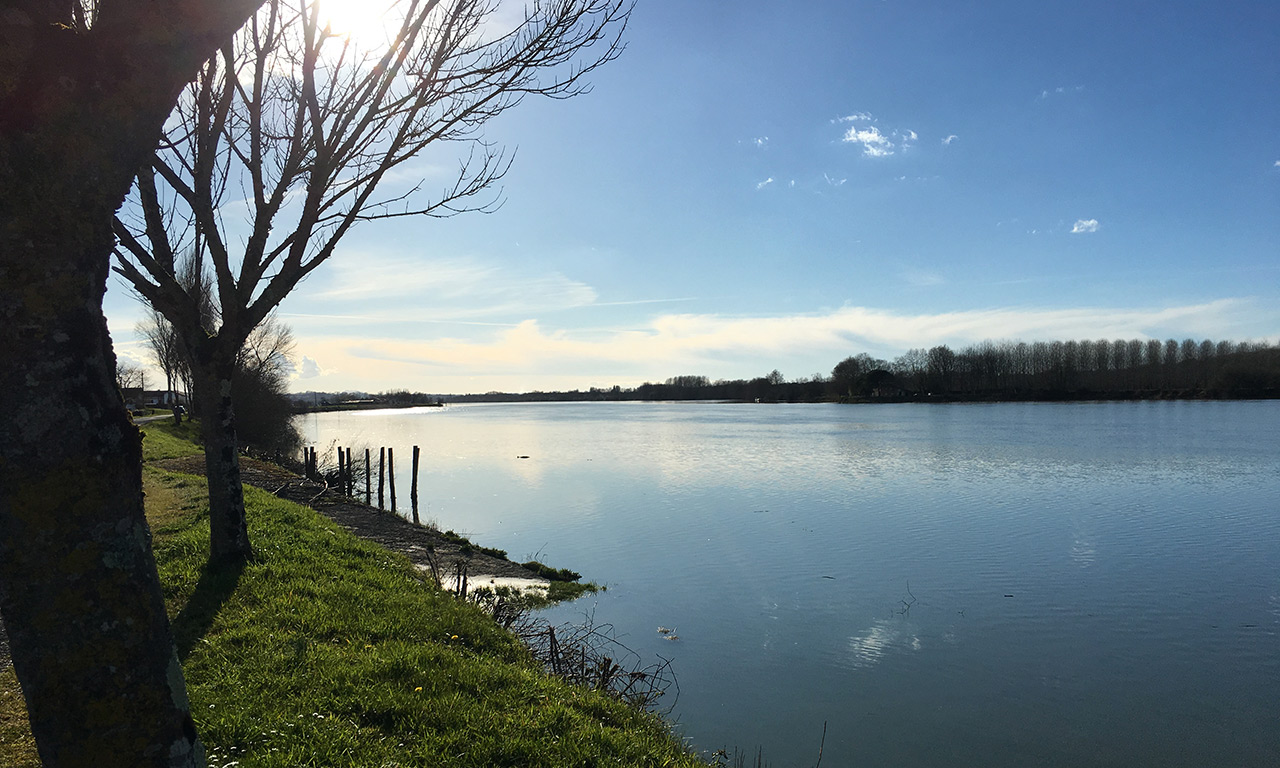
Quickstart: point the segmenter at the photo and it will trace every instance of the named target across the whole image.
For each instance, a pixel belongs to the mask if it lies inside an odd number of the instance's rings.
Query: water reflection
[[[519,556],[530,553],[609,585],[609,591],[552,613],[551,620],[572,620],[591,608],[641,654],[674,656],[682,692],[676,711],[686,735],[705,746],[761,744],[776,766],[813,762],[807,726],[831,720],[824,764],[896,765],[1280,765],[1280,582],[1280,472],[1280,402],[879,407],[652,404],[503,405],[305,417],[301,425],[316,445],[339,437],[345,444],[423,446],[422,497],[440,523]],[[664,641],[653,627],[679,627],[681,642]],[[899,615],[907,581],[920,602]]]
[[[900,621],[886,619],[877,621],[865,631],[849,639],[848,647],[850,652],[849,666],[856,668],[867,668],[875,665],[888,653],[895,650],[919,652],[923,646],[919,635]]]

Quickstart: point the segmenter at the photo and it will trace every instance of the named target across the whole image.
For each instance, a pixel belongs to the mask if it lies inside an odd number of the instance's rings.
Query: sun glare
[[[383,45],[394,37],[396,20],[394,0],[316,0],[319,8],[320,23],[336,35],[347,37],[362,47]]]

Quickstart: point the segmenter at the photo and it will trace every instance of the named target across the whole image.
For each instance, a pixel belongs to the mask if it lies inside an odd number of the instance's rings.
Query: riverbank
[[[144,485],[155,555],[198,729],[214,764],[248,766],[492,765],[551,766],[610,764],[701,766],[681,745],[665,722],[596,691],[569,685],[545,673],[522,644],[480,609],[437,588],[409,558],[361,538],[314,510],[248,484],[244,492],[257,560],[235,571],[207,571],[208,517],[203,478],[175,470],[199,452],[181,428],[166,424],[147,427]],[[20,696],[9,695],[0,706],[0,765],[38,765],[33,751],[19,743]],[[11,669],[0,673],[0,691],[17,692]]]
[[[570,600],[597,589],[596,585],[573,580],[545,578],[542,574],[552,570],[539,563],[521,564],[507,559],[502,551],[476,545],[451,531],[442,532],[430,526],[416,525],[396,514],[376,508],[340,494],[323,484],[309,480],[273,464],[248,457],[241,457],[242,481],[284,499],[310,507],[357,536],[404,556],[420,570],[431,573],[446,586],[459,590],[455,583],[460,563],[464,564],[468,588],[505,586],[526,590],[536,603],[544,599],[553,602]],[[203,454],[162,459],[152,463],[158,468],[195,475],[204,474]]]

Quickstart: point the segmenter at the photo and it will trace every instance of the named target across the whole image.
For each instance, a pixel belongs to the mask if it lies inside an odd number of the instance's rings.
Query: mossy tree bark
[[[233,359],[193,365],[196,381],[194,405],[201,419],[209,497],[211,531],[210,542],[210,562],[217,565],[248,561],[253,554],[247,530],[232,393],[232,379],[237,362]]]
[[[0,605],[39,751],[45,766],[203,766],[159,584],[142,505],[140,436],[125,412],[114,382],[115,360],[101,305],[114,241],[111,218],[128,192],[134,172],[153,147],[182,86],[194,75],[199,64],[246,19],[259,0],[124,0],[103,6],[32,0],[5,4],[0,14],[0,414]]]

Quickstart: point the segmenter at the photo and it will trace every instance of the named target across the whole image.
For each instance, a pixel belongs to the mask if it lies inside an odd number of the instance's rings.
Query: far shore
[[[686,396],[660,397],[602,397],[576,392],[487,393],[482,395],[439,395],[439,402],[406,404],[366,402],[296,406],[297,414],[350,411],[383,410],[446,406],[452,404],[621,402],[640,403],[761,404],[883,404],[1012,403],[1027,402],[1060,403],[1164,401],[1265,400],[1280,399],[1280,387],[1231,391],[1209,390],[1047,391],[966,393],[902,393],[819,398],[781,398],[761,397],[752,399]]]

